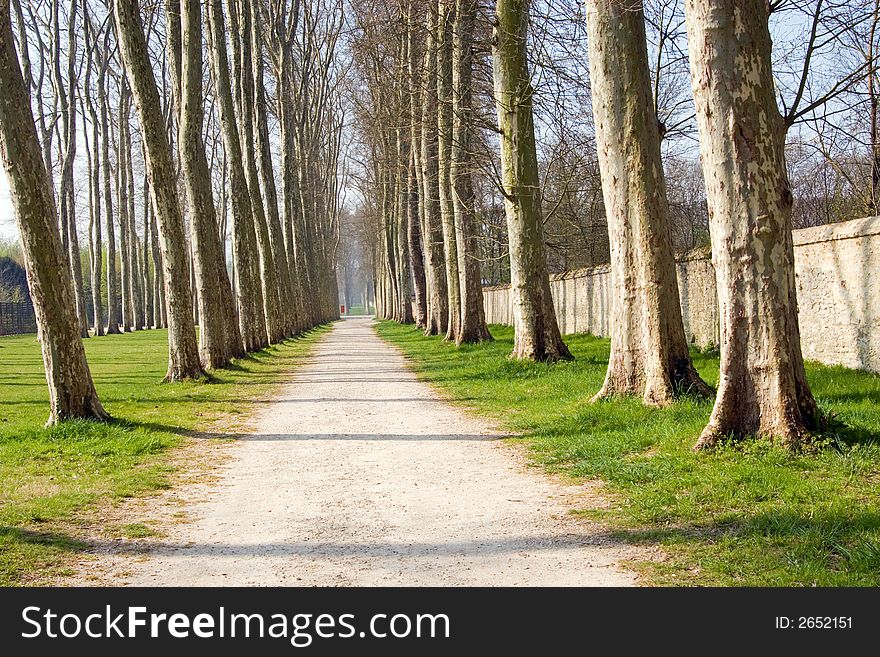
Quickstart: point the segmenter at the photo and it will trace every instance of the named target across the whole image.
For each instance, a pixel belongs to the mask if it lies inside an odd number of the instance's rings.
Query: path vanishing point
[[[634,585],[636,577],[618,564],[631,556],[630,549],[608,538],[602,527],[570,515],[570,509],[595,506],[590,485],[568,486],[526,466],[519,450],[504,443],[492,426],[450,405],[411,372],[400,352],[380,339],[373,330],[373,319],[364,317],[338,321],[277,395],[254,419],[252,432],[233,444],[213,483],[185,508],[192,521],[174,525],[157,545],[131,562],[113,583],[145,586],[168,585],[417,585],[421,586],[480,585]]]

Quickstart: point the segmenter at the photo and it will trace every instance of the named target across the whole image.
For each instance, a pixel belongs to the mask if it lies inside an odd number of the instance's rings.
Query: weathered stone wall
[[[795,254],[802,347],[805,359],[880,372],[880,216],[794,231]]]
[[[793,231],[802,343],[805,359],[880,372],[880,225],[880,216]],[[568,272],[552,276],[551,286],[562,333],[588,333],[606,337],[610,332],[610,273],[607,266]],[[703,347],[718,343],[718,310],[715,292],[714,271],[708,251],[690,253],[678,260],[678,278],[686,335],[693,344]],[[512,325],[512,307],[509,286],[484,288],[487,322]]]

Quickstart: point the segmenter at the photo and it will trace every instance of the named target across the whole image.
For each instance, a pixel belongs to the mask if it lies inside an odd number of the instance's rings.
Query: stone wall
[[[802,343],[805,358],[825,363],[880,372],[880,284],[871,277],[880,275],[880,216],[793,231]],[[606,337],[610,332],[610,274],[607,266],[555,274],[550,282],[562,333],[588,333]],[[678,260],[678,279],[686,334],[692,343],[703,347],[718,343],[718,308],[715,294],[714,271],[708,251],[689,253]],[[487,322],[508,325],[512,323],[512,307],[509,285],[484,288]]]

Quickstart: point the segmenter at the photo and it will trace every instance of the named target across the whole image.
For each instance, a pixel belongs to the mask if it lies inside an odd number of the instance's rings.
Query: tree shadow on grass
[[[115,420],[119,425],[129,429],[135,429],[139,428],[153,432],[162,432],[187,437],[199,439],[213,439],[228,440],[237,438],[240,434],[233,434],[218,432],[208,432],[195,429],[189,429],[175,425],[167,424],[159,422],[135,420],[121,420]]]
[[[832,405],[837,404],[856,403],[865,401],[880,404],[880,390],[861,389],[859,390],[848,390],[844,392],[840,392],[823,394],[818,396],[821,402],[826,402]]]
[[[67,552],[84,552],[92,548],[89,543],[72,537],[66,534],[55,531],[39,531],[4,525],[0,525],[0,544],[6,549],[15,545],[40,545]]]
[[[843,415],[843,419],[837,414],[833,406],[828,410],[820,408],[823,414],[820,427],[816,433],[817,439],[829,442],[829,447],[842,453],[849,447],[857,445],[873,445],[880,444],[880,432],[856,423],[847,423]]]

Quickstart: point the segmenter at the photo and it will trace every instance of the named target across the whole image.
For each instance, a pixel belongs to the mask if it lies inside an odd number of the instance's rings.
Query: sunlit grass
[[[535,460],[548,469],[577,477],[604,480],[615,505],[608,511],[583,510],[583,514],[603,520],[617,536],[631,542],[663,545],[668,556],[664,562],[640,564],[648,582],[667,584],[752,585],[879,585],[880,577],[880,376],[840,368],[808,364],[808,378],[823,410],[835,419],[822,438],[823,448],[796,456],[761,440],[726,446],[711,453],[694,453],[691,449],[711,412],[711,402],[685,399],[666,409],[647,408],[636,399],[619,399],[590,405],[589,399],[601,386],[608,358],[609,340],[584,335],[565,336],[576,361],[549,365],[509,361],[513,335],[509,327],[491,326],[496,342],[459,348],[412,328],[382,321],[379,334],[402,348],[421,375],[445,389],[450,397],[522,435]],[[695,364],[708,383],[717,383],[718,358],[694,352]]]
[[[67,534],[58,524],[86,513],[100,501],[145,494],[168,486],[171,467],[163,456],[181,441],[185,432],[205,430],[221,417],[229,427],[248,413],[251,401],[269,393],[281,373],[296,367],[325,329],[318,329],[237,361],[231,368],[213,373],[212,382],[161,384],[167,365],[167,333],[161,329],[85,340],[88,358],[100,399],[115,420],[111,423],[67,422],[49,429],[42,428],[48,416],[48,391],[35,335],[0,337],[0,586],[32,581],[36,573],[49,576],[63,568],[63,553],[86,549],[82,543]],[[145,530],[131,525],[121,532],[127,536],[142,535]]]

